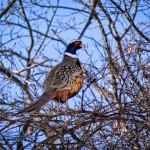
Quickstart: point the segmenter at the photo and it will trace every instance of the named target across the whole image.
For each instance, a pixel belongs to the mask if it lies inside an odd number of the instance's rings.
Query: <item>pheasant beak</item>
[[[85,45],[81,43],[79,46],[84,49],[87,47]]]

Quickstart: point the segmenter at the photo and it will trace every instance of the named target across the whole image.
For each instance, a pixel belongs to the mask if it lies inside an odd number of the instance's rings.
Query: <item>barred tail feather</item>
[[[17,115],[23,114],[24,113],[28,113],[36,110],[40,108],[44,105],[49,101],[55,97],[55,92],[51,92],[47,91],[48,92],[43,93],[39,98],[38,100],[32,103],[27,107],[18,112]]]

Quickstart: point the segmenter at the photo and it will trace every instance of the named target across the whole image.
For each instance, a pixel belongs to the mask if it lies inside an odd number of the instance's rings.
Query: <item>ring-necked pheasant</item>
[[[32,103],[27,107],[17,113],[18,114],[26,113],[34,111],[40,108],[48,102],[48,101],[53,100],[58,101],[56,102],[66,103],[68,99],[74,96],[78,93],[82,86],[83,80],[83,74],[81,66],[76,54],[76,51],[80,49],[85,47],[80,40],[74,40],[70,42],[66,49],[63,61],[54,67],[47,75],[46,79],[44,83],[44,91],[42,95],[40,96],[38,100]]]

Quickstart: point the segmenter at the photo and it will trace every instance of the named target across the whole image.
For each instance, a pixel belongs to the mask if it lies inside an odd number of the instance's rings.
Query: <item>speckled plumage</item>
[[[67,99],[72,97],[81,89],[83,80],[82,73],[83,75],[82,70],[79,62],[78,59],[72,58],[68,56],[64,56],[64,60],[59,64],[52,69],[48,74],[44,84],[44,92],[46,92],[50,86],[51,87],[54,89],[58,89],[55,91],[58,93],[54,99],[54,100],[59,101],[63,103],[65,103]],[[66,94],[64,93],[68,93],[69,94]],[[60,92],[61,94],[59,94]],[[58,96],[59,95],[61,96]]]
[[[80,63],[76,55],[76,51],[84,46],[81,41],[77,40],[75,40],[68,45],[64,57],[63,61],[57,65],[53,68],[51,70],[47,75],[46,79],[44,83],[43,90],[44,88],[43,93],[39,98],[38,100],[34,102],[30,105],[22,110],[17,114],[20,114],[25,113],[37,110],[38,109],[48,102],[50,99],[54,100],[58,102],[66,103],[68,99],[74,96],[78,93],[82,86],[83,80],[83,74],[82,69],[80,65]]]

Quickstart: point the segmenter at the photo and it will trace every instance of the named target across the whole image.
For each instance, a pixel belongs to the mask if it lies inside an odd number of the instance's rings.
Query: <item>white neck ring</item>
[[[69,56],[73,58],[78,58],[76,54],[72,54],[67,52],[65,52],[65,55]]]

